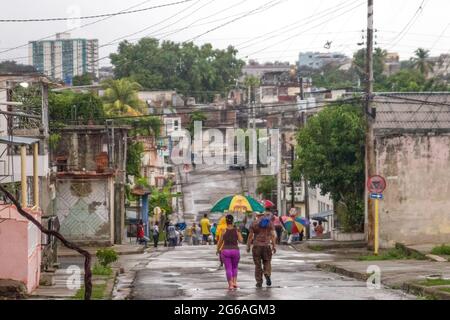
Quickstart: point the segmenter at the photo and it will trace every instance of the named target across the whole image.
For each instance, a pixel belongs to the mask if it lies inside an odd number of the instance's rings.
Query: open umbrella
[[[255,199],[249,196],[235,195],[233,196],[228,196],[218,201],[213,207],[210,211],[213,212],[238,212],[242,213],[249,212],[264,212],[265,208]]]
[[[295,221],[299,223],[303,226],[305,227],[309,225],[310,224],[307,220],[300,217],[296,217],[295,220]]]
[[[263,200],[261,201],[263,205],[266,209],[269,209],[275,207],[275,205],[272,201],[268,200]]]
[[[282,219],[283,224],[286,230],[289,234],[295,234],[300,233],[304,230],[304,226],[302,224],[291,217],[285,216],[283,216]]]
[[[316,221],[321,222],[328,222],[328,220],[322,217],[314,217],[316,218],[312,218],[310,219]]]

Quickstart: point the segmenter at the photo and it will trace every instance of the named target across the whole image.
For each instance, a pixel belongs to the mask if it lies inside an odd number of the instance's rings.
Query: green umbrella
[[[249,196],[235,195],[233,196],[228,196],[220,200],[215,204],[211,210],[211,212],[264,212],[265,210],[263,206],[255,199]]]

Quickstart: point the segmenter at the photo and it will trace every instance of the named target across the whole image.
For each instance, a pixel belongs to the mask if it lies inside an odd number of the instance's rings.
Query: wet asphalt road
[[[200,300],[210,299],[217,300],[263,300],[267,299],[300,300],[326,300],[355,299],[359,300],[406,299],[414,298],[401,292],[388,289],[373,290],[366,288],[366,283],[319,270],[314,266],[319,262],[332,260],[333,256],[321,253],[301,253],[289,247],[280,248],[273,259],[272,287],[259,289],[255,288],[254,271],[254,266],[250,255],[242,247],[238,281],[241,288],[236,291],[228,291],[224,270],[220,269],[214,246],[182,246],[155,254],[140,263],[141,267],[137,270],[131,298],[141,300],[168,299],[183,300],[187,299]]]

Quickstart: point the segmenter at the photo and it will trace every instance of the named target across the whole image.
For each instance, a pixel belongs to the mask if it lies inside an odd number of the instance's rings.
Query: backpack
[[[259,227],[264,229],[268,228],[268,227],[270,223],[270,219],[268,218],[263,218],[259,223]]]

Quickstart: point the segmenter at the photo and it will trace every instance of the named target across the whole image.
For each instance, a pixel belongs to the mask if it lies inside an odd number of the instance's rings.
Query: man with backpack
[[[263,274],[265,278],[267,287],[272,285],[271,276],[271,265],[272,255],[276,253],[276,238],[275,229],[271,219],[271,215],[269,212],[266,216],[264,213],[256,213],[257,215],[256,219],[250,227],[250,232],[247,243],[247,252],[252,251],[253,259],[255,266],[255,273],[256,287],[261,289],[263,282]],[[253,250],[251,247],[253,244]]]

